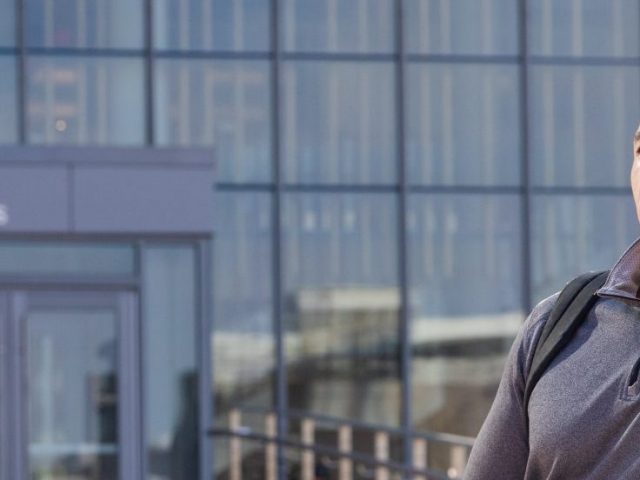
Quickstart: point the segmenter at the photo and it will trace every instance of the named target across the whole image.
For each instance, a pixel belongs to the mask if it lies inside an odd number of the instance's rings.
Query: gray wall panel
[[[75,201],[75,210],[74,223],[76,231],[88,232],[109,231],[134,232],[183,232],[187,233],[200,232],[210,233],[213,225],[212,211],[213,203],[213,169],[209,167],[188,168],[136,167],[78,166],[75,171],[73,188]]]
[[[69,229],[69,204],[67,182],[67,169],[62,166],[38,167],[0,166],[0,231],[35,231],[39,232],[48,231],[61,232]]]

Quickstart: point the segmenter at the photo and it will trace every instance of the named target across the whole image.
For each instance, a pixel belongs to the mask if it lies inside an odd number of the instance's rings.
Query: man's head
[[[635,133],[633,141],[633,161],[630,173],[630,178],[632,190],[636,208],[637,217],[640,222],[640,125]]]

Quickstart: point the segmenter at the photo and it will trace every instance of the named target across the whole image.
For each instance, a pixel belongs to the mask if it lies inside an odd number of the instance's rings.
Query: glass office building
[[[511,342],[530,308],[582,271],[609,267],[639,232],[628,182],[632,136],[640,118],[640,5],[635,0],[127,0],[0,0],[0,144],[0,153],[14,171],[27,150],[25,164],[39,166],[21,176],[46,207],[54,204],[41,187],[51,182],[47,164],[74,148],[72,165],[59,175],[79,175],[78,194],[68,209],[91,234],[49,235],[51,215],[36,215],[23,227],[7,198],[15,177],[0,178],[0,304],[7,336],[20,330],[20,319],[29,318],[21,338],[29,361],[4,368],[5,387],[26,378],[29,388],[21,416],[29,426],[14,449],[5,446],[0,479],[13,479],[12,472],[28,471],[31,478],[129,479],[138,468],[150,479],[197,478],[227,478],[229,441],[206,437],[208,428],[227,424],[229,412],[241,410],[244,424],[270,410],[277,414],[276,435],[296,436],[300,414],[378,426],[399,432],[390,454],[397,462],[411,464],[410,436],[425,431],[475,436],[491,404]],[[112,210],[90,209],[102,177],[96,171],[83,177],[84,160],[94,156],[118,163],[124,172],[104,181],[109,185],[127,183],[127,164],[154,157],[169,186],[160,214],[153,208],[148,215],[173,227],[136,230],[136,222],[100,227],[99,215],[117,219]],[[188,176],[189,164],[205,165],[203,150],[215,152],[215,193],[208,216],[213,237],[213,268],[199,255],[209,247],[204,220],[181,225],[182,210],[171,205],[187,200],[206,175]],[[206,283],[192,280],[212,275],[212,330],[198,347]],[[66,277],[83,279],[102,287],[72,296]],[[42,285],[53,276],[65,286],[51,295],[24,286]],[[126,333],[132,308],[141,312],[144,328]],[[280,479],[297,460],[281,448]],[[146,420],[130,433],[119,432],[137,412]],[[3,396],[0,405],[10,418],[21,403]],[[84,402],[81,421],[61,421],[75,410]],[[327,426],[317,440],[329,442],[337,433]],[[138,378],[121,365],[139,360]],[[172,174],[175,162],[185,167],[181,179]],[[28,272],[26,283],[17,282],[15,273]],[[245,451],[247,472],[255,460]]]

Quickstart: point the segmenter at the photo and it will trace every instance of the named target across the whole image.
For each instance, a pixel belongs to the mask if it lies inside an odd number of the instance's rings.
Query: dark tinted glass
[[[17,97],[16,84],[16,63],[13,56],[8,56],[4,57],[0,56],[0,70],[2,74],[0,78],[0,144],[9,144],[17,142],[17,108],[16,101]]]
[[[407,110],[407,151],[410,183],[457,185],[513,185],[519,183],[521,149],[520,144],[517,66],[472,64],[462,65],[424,64],[410,64],[408,71]]]
[[[284,48],[289,51],[324,52],[346,52],[383,53],[393,51],[394,1],[389,0],[284,0],[282,9],[283,41]]]
[[[269,64],[262,61],[214,61],[190,60],[158,60],[156,64],[155,93],[156,114],[155,119],[157,142],[162,145],[212,145],[215,149],[218,181],[269,181],[271,168],[271,130]]]
[[[16,41],[15,34],[15,26],[16,22],[15,13],[15,0],[0,0],[0,47],[8,47],[15,46]]]
[[[415,194],[410,197],[408,217],[411,312],[413,423],[416,428],[476,436],[489,409],[498,385],[505,357],[523,319],[521,283],[522,239],[520,221],[520,198],[514,195]]]
[[[635,0],[580,0],[566,1],[544,0],[528,0],[529,44],[530,52],[537,55],[580,56],[607,56],[611,57],[634,56],[639,55],[639,30],[640,4]]]
[[[144,308],[145,375],[145,402],[144,406],[148,467],[153,476],[162,480],[177,478],[194,479],[198,477],[198,444],[199,440],[198,417],[197,341],[199,337],[196,316],[198,298],[196,292],[196,261],[194,249],[187,245],[158,245],[145,249],[143,257]]]
[[[616,260],[638,235],[638,225],[633,202],[628,194],[618,196],[610,195],[586,196],[555,195],[551,196],[537,195],[532,203],[533,211],[532,222],[532,299],[537,302],[559,290],[571,279],[584,272],[611,268]]]
[[[0,274],[11,275],[133,275],[135,271],[134,250],[131,245],[121,244],[112,244],[66,243],[26,241],[22,242],[10,241],[0,242]]]
[[[142,48],[144,31],[143,16],[143,0],[119,0],[97,1],[65,0],[25,0],[27,25],[26,24],[27,45],[37,47],[92,48]]]
[[[240,51],[245,50],[262,51],[270,49],[269,30],[270,0],[156,0],[154,4],[154,44],[156,48],[166,50],[227,50]]]
[[[27,71],[27,97],[28,139],[30,143],[47,144],[102,144],[121,145],[142,144],[144,140],[144,129],[143,60],[130,58],[68,57],[35,56],[28,58]]]
[[[538,185],[628,186],[628,174],[632,159],[632,138],[638,123],[638,106],[640,102],[640,81],[638,68],[621,66],[535,66],[530,69],[530,153],[533,182]]]
[[[315,183],[389,183],[394,181],[396,168],[394,104],[394,71],[392,63],[338,62],[305,62],[285,63],[283,70],[282,114],[283,118],[282,143],[285,179],[290,182]]]
[[[398,425],[400,406],[399,402],[400,384],[397,353],[399,296],[397,286],[396,204],[392,195],[350,194],[290,194],[285,197],[283,217],[283,255],[285,259],[284,284],[288,382],[290,394],[289,403],[291,407],[348,419]]]
[[[406,0],[404,4],[407,48],[410,53],[433,54],[518,54],[518,36],[517,32],[518,18],[518,2],[513,0]]]
[[[273,403],[273,374],[275,363],[272,311],[272,232],[270,195],[261,193],[218,193],[216,197],[215,246],[214,275],[215,273],[213,355],[216,408],[216,420],[221,421],[230,408],[248,405],[271,407]]]

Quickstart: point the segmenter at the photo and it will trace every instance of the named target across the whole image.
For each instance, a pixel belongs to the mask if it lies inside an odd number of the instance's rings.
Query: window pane
[[[283,0],[284,47],[286,51],[327,52],[360,52],[364,53],[381,52],[392,52],[394,48],[393,28],[394,22],[394,5],[392,0]]]
[[[637,0],[580,0],[566,1],[544,0],[529,0],[528,5],[528,16],[530,36],[530,53],[540,55],[581,56],[639,56],[639,40],[638,36],[640,8]]]
[[[283,123],[284,174],[287,181],[317,183],[389,183],[395,180],[395,165],[394,74],[393,65],[385,63],[300,62],[284,64]]]
[[[156,246],[145,249],[144,258],[144,320],[145,364],[149,367],[144,376],[146,380],[145,407],[145,420],[149,476],[161,480],[168,480],[178,478],[198,479],[198,446],[199,440],[198,417],[198,384],[196,354],[196,264],[194,249],[189,246]]]
[[[157,0],[154,4],[154,17],[155,47],[159,49],[178,50],[233,50],[267,51],[270,47],[269,32],[270,0]]]
[[[0,57],[0,71],[4,73],[0,77],[0,144],[8,144],[17,142],[17,121],[16,117],[17,113],[16,96],[17,98],[16,87],[16,78],[15,61],[13,57]]]
[[[529,143],[531,155],[533,182],[539,185],[628,186],[628,174],[632,159],[632,137],[638,122],[638,106],[640,102],[640,80],[637,67],[607,66],[536,66],[531,68],[530,94],[531,136]]]
[[[217,209],[215,249],[214,312],[215,317],[213,343],[215,391],[215,409],[218,422],[223,421],[223,417],[231,408],[249,405],[267,407],[273,406],[273,373],[275,369],[274,338],[272,315],[272,261],[271,238],[272,232],[270,195],[261,193],[217,193]]]
[[[533,198],[532,231],[532,293],[534,302],[538,302],[547,296],[561,289],[569,280],[582,273],[592,270],[604,270],[612,267],[615,262],[638,235],[638,222],[635,212],[634,204],[628,194],[619,196],[607,195],[579,196],[557,195],[550,196],[538,195]]]
[[[37,274],[52,275],[131,275],[135,273],[134,258],[134,249],[128,244],[83,244],[66,242],[62,243],[25,241],[19,243],[15,241],[0,242],[0,274],[13,275],[33,275]]]
[[[27,45],[37,47],[92,48],[142,48],[144,27],[142,14],[143,8],[143,0],[80,1],[75,0],[26,0],[26,23]]]
[[[155,95],[157,139],[160,145],[211,145],[215,147],[219,181],[268,181],[270,177],[271,154],[269,65],[265,61],[252,61],[158,60]]]
[[[0,47],[8,47],[15,46],[15,26],[16,22],[15,13],[15,0],[0,0]]]
[[[286,263],[284,275],[287,341],[288,378],[291,407],[349,419],[397,425],[399,421],[400,382],[397,349],[399,295],[397,285],[397,240],[396,205],[392,195],[358,194],[290,194],[284,198],[283,225],[283,254]]]
[[[444,194],[416,195],[409,197],[408,229],[410,264],[413,364],[412,362],[413,421],[415,428],[476,436],[490,408],[498,386],[506,355],[523,320],[521,282],[521,253],[520,201],[517,195]],[[434,466],[446,471],[449,464]]]
[[[28,61],[27,83],[28,103],[27,112],[29,127],[28,138],[30,143],[101,144],[143,144],[144,138],[143,60],[133,59],[66,57],[62,58],[48,57],[30,57]]]
[[[118,478],[119,451],[121,442],[118,424],[120,392],[117,387],[120,374],[117,367],[118,350],[116,318],[113,311],[92,308],[56,309],[40,307],[40,311],[31,311],[26,320],[26,363],[28,367],[26,382],[28,394],[28,450],[29,478],[35,480],[64,479],[91,480],[95,479],[114,480]]]
[[[520,148],[517,67],[501,65],[469,65],[411,64],[408,71],[408,98],[407,151],[410,180],[415,183],[476,185],[515,184],[519,182]]]
[[[447,54],[518,54],[518,39],[517,28],[518,22],[517,9],[518,2],[513,0],[406,0],[405,5],[405,18],[407,33],[407,50],[412,53]]]

